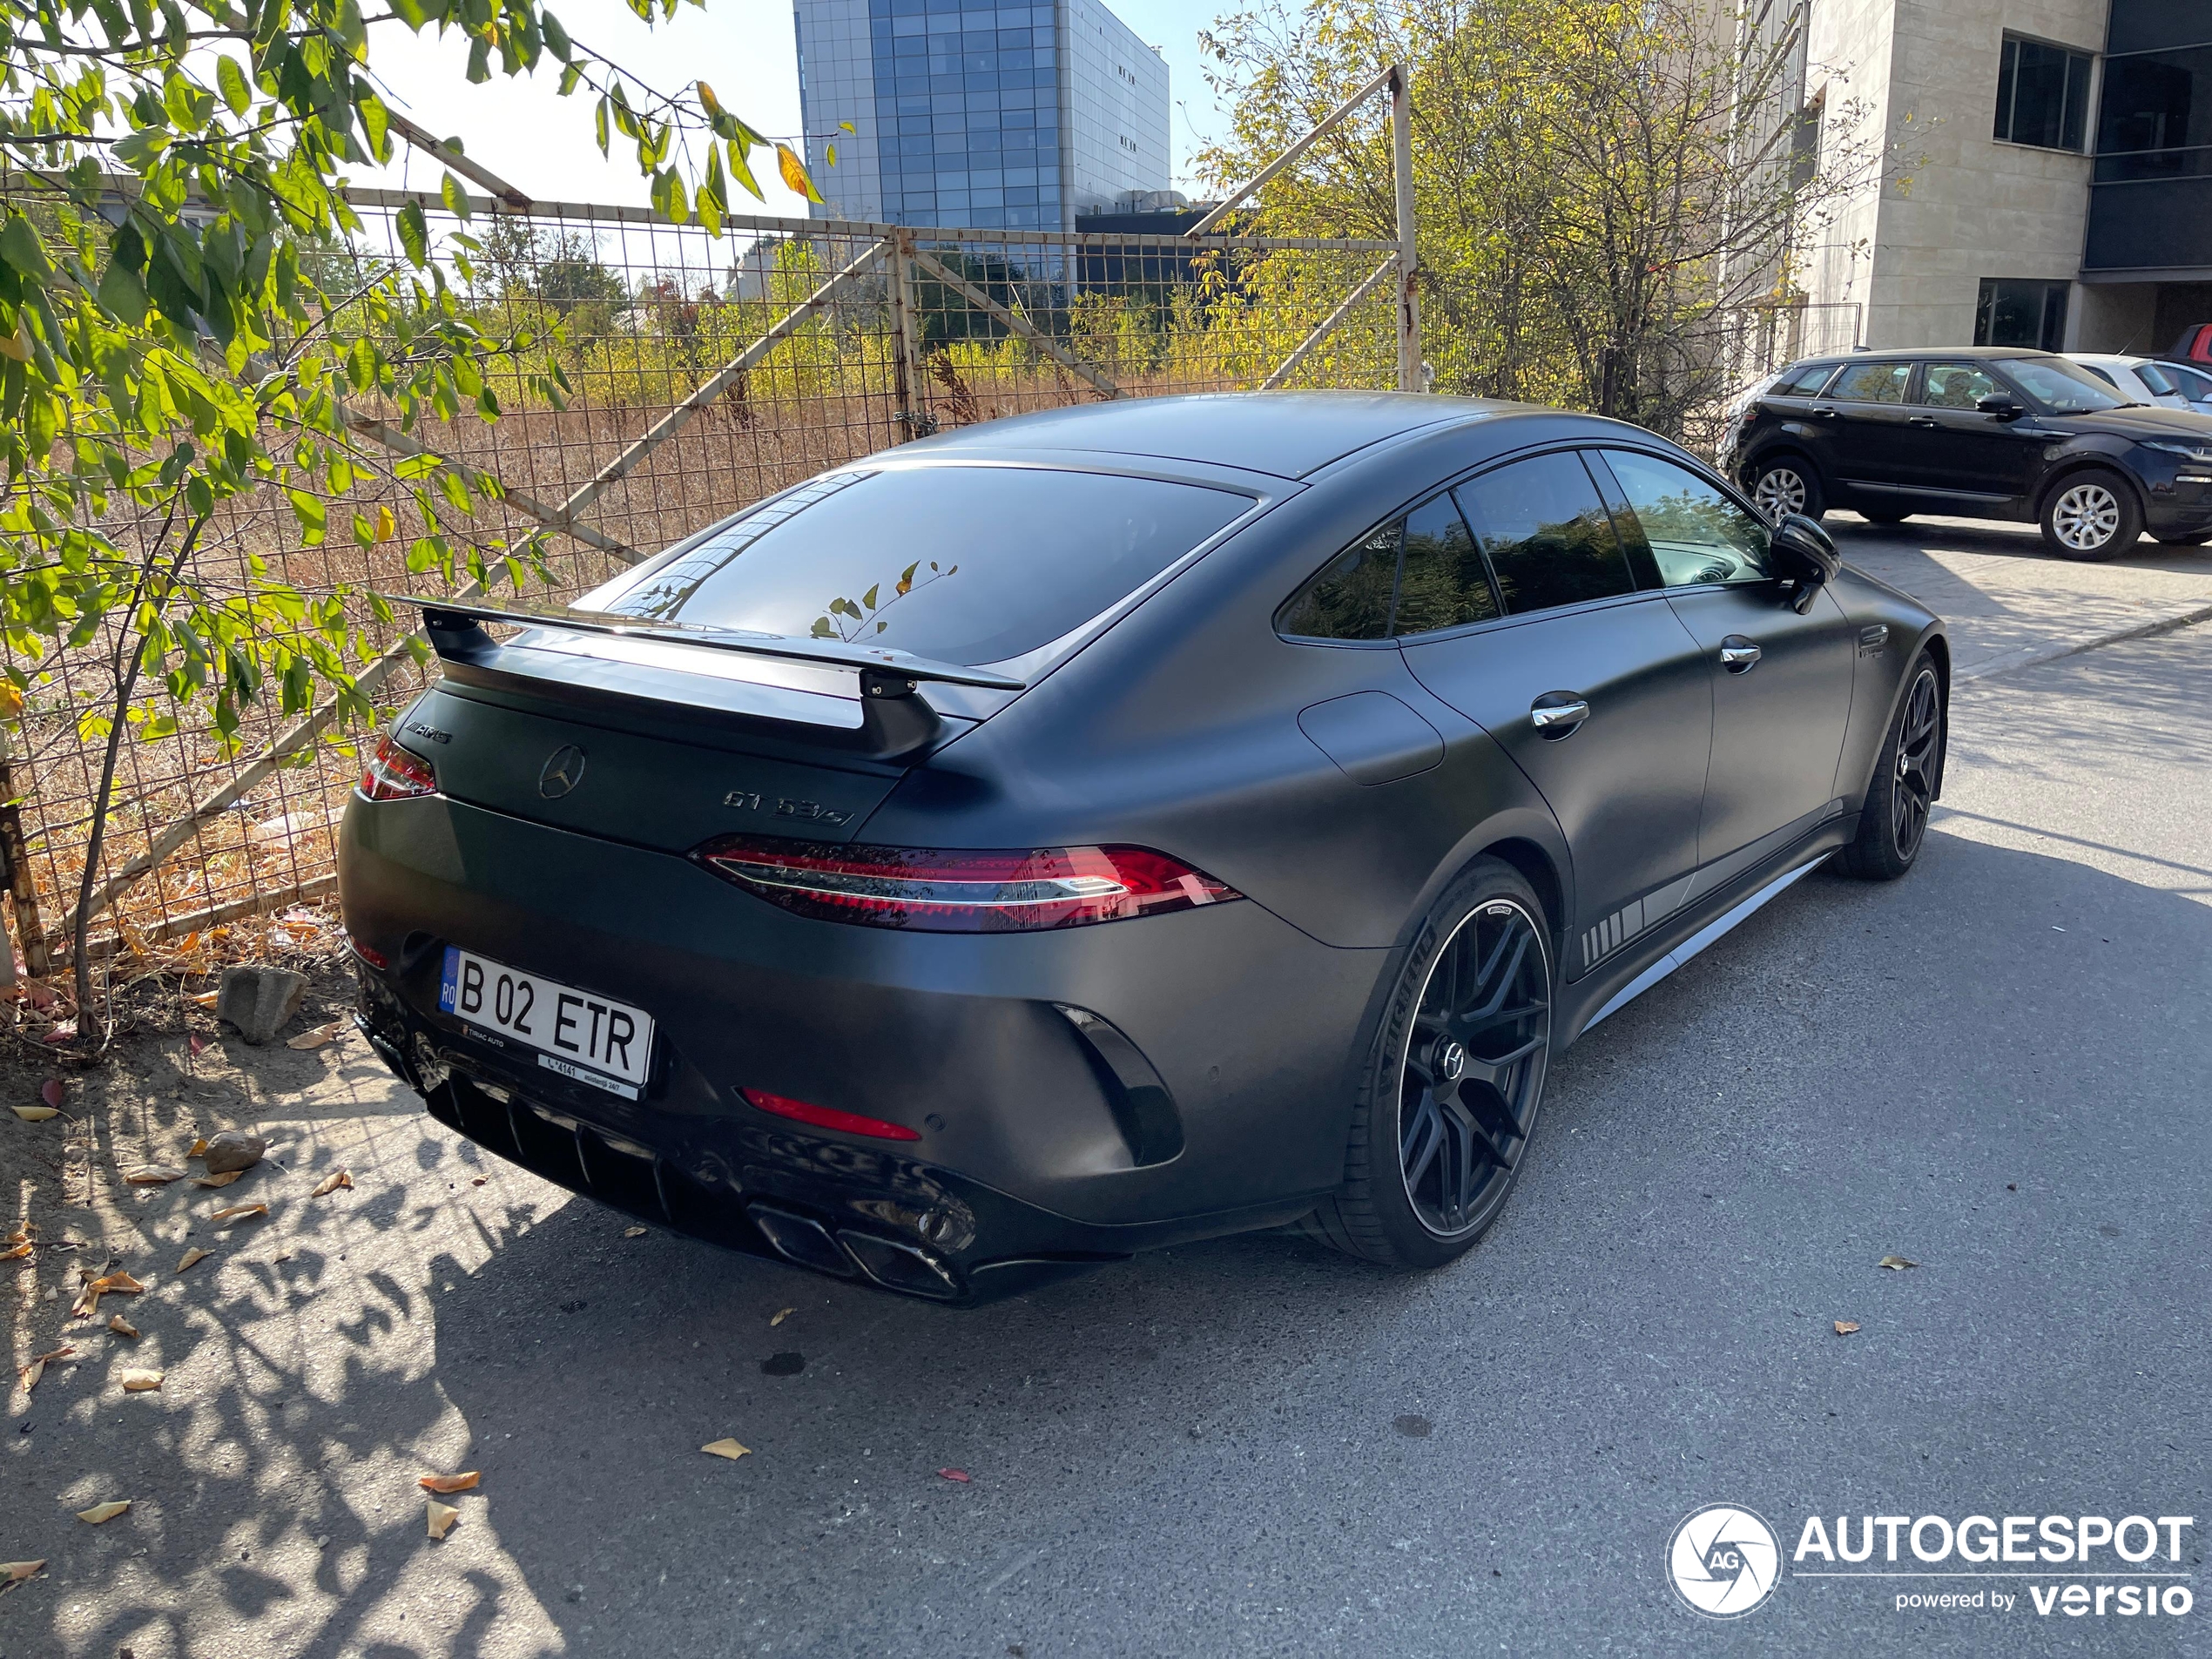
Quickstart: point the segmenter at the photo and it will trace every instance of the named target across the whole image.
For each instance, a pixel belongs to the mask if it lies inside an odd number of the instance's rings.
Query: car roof
[[[2110,364],[2130,368],[2148,363],[2154,361],[2138,354],[2127,354],[2074,352],[2062,354],[2077,362]]]
[[[1987,346],[1933,346],[1930,347],[1889,348],[1826,354],[1803,360],[1804,364],[1875,362],[1933,359],[1980,361],[2009,361],[2057,358],[2060,354],[2034,348]]]
[[[1352,453],[1417,429],[1525,411],[1529,406],[1498,401],[1419,394],[1320,391],[1193,395],[1114,400],[1000,419],[901,448],[901,455],[936,453],[1013,457],[1037,450],[1164,458],[1302,479]]]

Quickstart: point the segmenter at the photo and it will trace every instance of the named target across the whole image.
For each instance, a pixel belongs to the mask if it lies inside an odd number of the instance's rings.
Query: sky
[[[413,37],[401,26],[387,24],[374,37],[371,61],[388,100],[439,137],[460,136],[466,154],[535,199],[643,205],[648,192],[631,149],[617,135],[612,159],[601,158],[593,135],[592,104],[582,88],[565,101],[556,95],[557,68],[542,68],[536,76],[471,86],[464,78],[465,51],[455,37]],[[618,0],[561,0],[555,10],[570,34],[619,64],[637,81],[666,91],[705,78],[724,105],[772,138],[792,138],[800,126],[792,13],[789,0],[707,0],[705,9],[684,3],[674,18],[649,30]],[[1177,188],[1190,189],[1189,157],[1226,131],[1226,115],[1215,105],[1202,76],[1197,31],[1221,6],[1193,0],[1109,0],[1112,8],[1146,43],[1159,45],[1170,68]],[[358,183],[435,189],[444,169],[401,145],[393,167],[355,175]],[[733,202],[736,210],[786,215],[804,213],[804,203],[776,180],[772,158],[756,152],[753,169],[768,198],[765,206]]]

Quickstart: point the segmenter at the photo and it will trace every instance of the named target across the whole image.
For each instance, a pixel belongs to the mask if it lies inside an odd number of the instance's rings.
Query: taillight
[[[710,844],[696,855],[708,867],[783,908],[819,919],[929,932],[1007,932],[1046,930],[1192,908],[1242,897],[1225,885],[1163,853],[1138,847],[1113,846],[995,851],[845,846],[735,836]]]
[[[380,736],[375,750],[365,765],[357,789],[365,799],[375,802],[420,796],[435,792],[438,786],[435,774],[429,764],[394,743],[388,736]]]
[[[758,1109],[792,1120],[835,1130],[901,1141],[920,1141],[920,1133],[906,1126],[748,1088],[739,1090],[745,1100]]]

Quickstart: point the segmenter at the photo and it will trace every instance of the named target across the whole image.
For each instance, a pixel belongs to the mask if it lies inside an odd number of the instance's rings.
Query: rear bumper
[[[1251,901],[1056,933],[986,936],[906,934],[791,917],[686,860],[431,799],[351,806],[341,839],[341,893],[349,934],[391,965],[362,970],[362,1022],[436,1117],[492,1150],[619,1209],[738,1248],[953,1302],[988,1300],[1104,1258],[1293,1219],[1339,1182],[1364,1022],[1387,953],[1323,947]],[[436,1009],[438,966],[447,942],[648,1008],[660,1026],[651,1081],[635,1102],[559,1076]],[[755,1110],[738,1091],[751,1087],[908,1126],[922,1138],[902,1143],[807,1128]],[[1065,1010],[1109,1022],[1102,1042]]]

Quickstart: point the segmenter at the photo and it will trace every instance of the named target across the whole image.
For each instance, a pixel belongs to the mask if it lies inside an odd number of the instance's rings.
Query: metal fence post
[[[40,918],[34,876],[28,857],[17,799],[8,736],[4,727],[0,727],[0,879],[4,879],[11,900],[25,972],[35,978],[44,979],[52,969]],[[9,950],[4,927],[0,928],[0,954]]]
[[[902,229],[887,239],[887,253],[889,264],[894,382],[894,421],[901,428],[900,441],[926,436],[935,429],[935,422],[926,408],[927,400],[921,347],[921,320],[916,309],[913,275],[913,237]]]
[[[1398,388],[1402,391],[1426,391],[1421,354],[1414,198],[1410,120],[1410,89],[1405,64],[1392,65],[1389,74],[1399,292],[1398,308]]]

